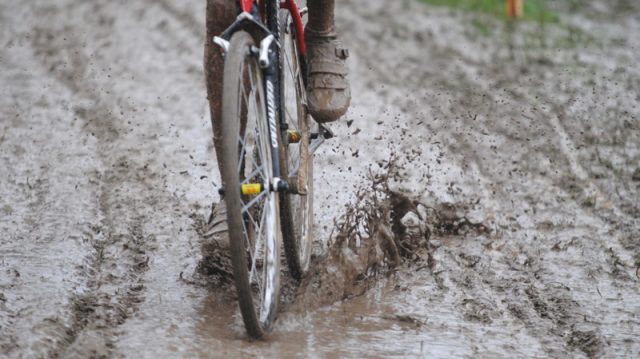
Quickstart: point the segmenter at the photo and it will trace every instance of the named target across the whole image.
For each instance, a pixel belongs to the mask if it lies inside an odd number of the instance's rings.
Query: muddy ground
[[[212,145],[202,72],[203,1],[90,2],[77,0],[0,2],[0,344],[1,357],[568,357],[640,357],[640,83],[640,7],[633,1],[550,2],[561,16],[560,24],[519,23],[513,28],[494,18],[424,5],[416,1],[340,1],[338,24],[351,50],[352,109],[335,130],[339,135],[316,155],[316,264],[331,256],[346,203],[356,203],[358,189],[369,187],[368,172],[385,173],[384,162],[395,156],[400,168],[389,189],[421,205],[421,229],[431,232],[426,246],[394,269],[382,268],[358,277],[359,285],[330,294],[311,285],[329,274],[346,277],[341,261],[359,250],[349,241],[340,258],[316,270],[297,296],[291,286],[274,332],[263,342],[247,342],[229,287],[202,270],[204,254],[213,239],[202,234],[219,181]]]

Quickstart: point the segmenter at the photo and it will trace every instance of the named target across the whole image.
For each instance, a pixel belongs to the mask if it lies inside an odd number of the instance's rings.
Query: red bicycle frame
[[[292,17],[293,22],[296,29],[296,35],[297,33],[296,41],[299,53],[303,55],[307,53],[305,40],[304,39],[304,28],[301,15],[298,7],[295,0],[280,0],[280,8],[285,9],[289,11]],[[265,0],[239,0],[242,11],[250,13],[253,7],[254,3],[258,3],[259,9],[264,4]]]

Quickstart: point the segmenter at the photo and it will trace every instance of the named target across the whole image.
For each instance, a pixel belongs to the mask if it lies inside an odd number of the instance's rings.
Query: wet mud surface
[[[477,27],[478,15],[431,7],[415,1],[341,1],[337,21],[351,52],[352,107],[345,120],[333,127],[338,136],[316,154],[316,237],[311,275],[299,286],[285,277],[283,308],[272,334],[263,342],[246,341],[229,278],[224,235],[207,233],[211,204],[220,201],[214,189],[219,182],[213,148],[201,66],[205,3],[194,1],[93,2],[62,0],[0,3],[0,84],[0,230],[0,357],[241,357],[638,357],[640,353],[640,107],[640,34],[639,7],[632,1],[595,1],[573,8],[563,2],[553,3],[562,24],[521,23],[511,30],[501,20],[479,17],[489,30]]]

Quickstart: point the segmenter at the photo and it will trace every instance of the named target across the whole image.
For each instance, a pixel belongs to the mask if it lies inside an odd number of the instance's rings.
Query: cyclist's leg
[[[334,14],[335,4],[334,0],[308,0],[309,18],[308,27],[317,31],[333,31],[335,26],[334,21]]]
[[[222,76],[224,68],[224,62],[221,49],[212,42],[213,37],[221,34],[234,20],[238,13],[237,2],[234,0],[207,0],[206,5],[206,34],[204,52],[204,68],[207,93],[214,136],[214,145],[218,159],[221,159],[221,132],[220,125],[222,102]]]
[[[348,52],[338,39],[334,21],[335,0],[308,0],[307,5],[309,9],[309,21],[305,30],[305,37],[308,47],[309,72],[308,93],[308,103],[309,111],[317,122],[326,122],[336,120],[346,112],[350,103],[350,88],[347,76],[347,69],[345,61],[348,56]]]

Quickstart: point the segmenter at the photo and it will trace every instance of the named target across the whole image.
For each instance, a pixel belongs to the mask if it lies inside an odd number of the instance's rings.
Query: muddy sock
[[[217,156],[221,158],[221,142],[220,124],[222,100],[222,78],[224,66],[224,62],[221,49],[212,42],[213,37],[221,34],[235,19],[238,10],[233,2],[226,0],[207,0],[206,7],[206,36],[204,50],[204,71],[211,118],[214,135],[214,144]]]
[[[309,9],[309,17],[308,28],[316,32],[331,32],[335,31],[334,16],[335,0],[308,0],[307,5]]]

